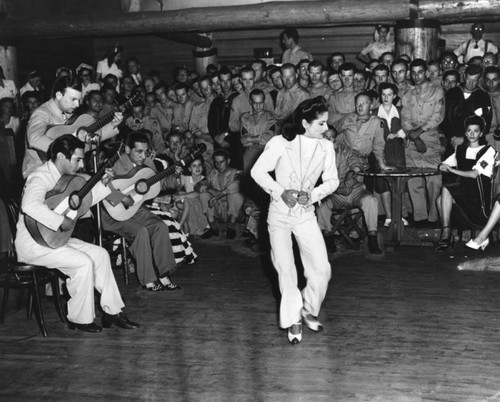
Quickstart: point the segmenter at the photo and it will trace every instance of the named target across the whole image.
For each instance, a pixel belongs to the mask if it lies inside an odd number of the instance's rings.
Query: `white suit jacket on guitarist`
[[[22,254],[23,248],[28,247],[35,242],[27,230],[24,221],[23,213],[28,215],[40,223],[53,230],[57,230],[64,220],[64,216],[50,210],[45,203],[46,194],[54,188],[61,177],[60,173],[52,161],[48,161],[36,170],[29,176],[25,185],[21,206],[21,214],[17,225],[16,248],[18,254]],[[109,195],[110,191],[102,182],[98,182],[92,190],[92,203],[93,205]]]
[[[267,144],[265,149],[251,170],[251,177],[272,197],[269,212],[300,214],[304,210],[308,212],[314,209],[312,205],[335,191],[339,184],[333,145],[329,140],[308,138],[303,135],[297,135],[294,140],[288,141],[280,135],[272,138]],[[297,204],[291,209],[285,204],[281,197],[284,190],[306,191],[309,195],[310,202],[304,206]],[[321,175],[323,183],[317,186],[316,185]],[[269,173],[275,171],[275,181]]]
[[[27,130],[27,147],[23,162],[22,171],[23,177],[25,178],[44,162],[39,156],[39,152],[45,154],[55,138],[48,137],[46,134],[48,129],[55,125],[64,125],[72,115],[65,116],[58,107],[54,99],[50,99],[34,111],[29,120]],[[97,133],[101,133],[103,139],[107,139],[118,133],[118,130],[114,129],[110,123]]]

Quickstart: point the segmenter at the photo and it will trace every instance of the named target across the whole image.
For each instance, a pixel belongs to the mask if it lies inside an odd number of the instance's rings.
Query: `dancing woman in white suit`
[[[331,270],[324,241],[316,219],[313,204],[335,191],[339,183],[335,161],[335,153],[332,143],[323,138],[323,133],[327,130],[328,108],[322,96],[301,102],[293,114],[293,124],[285,130],[283,135],[274,137],[268,142],[265,149],[251,170],[251,176],[271,197],[268,218],[272,261],[279,277],[279,284],[282,297],[280,307],[280,326],[288,329],[288,339],[294,345],[302,340],[302,318],[309,329],[319,331],[323,328],[317,317],[324,299],[331,274]],[[297,284],[297,273],[292,250],[292,233],[295,236],[300,252],[307,284],[301,293]],[[321,175],[322,185],[315,186]],[[275,171],[275,180],[269,173]]]

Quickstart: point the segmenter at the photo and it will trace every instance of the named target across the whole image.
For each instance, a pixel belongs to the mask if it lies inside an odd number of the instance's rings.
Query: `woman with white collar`
[[[314,331],[320,331],[322,326],[317,317],[326,293],[331,273],[326,247],[316,217],[313,204],[335,191],[339,183],[335,161],[335,153],[332,143],[323,138],[323,133],[327,130],[328,108],[322,96],[301,102],[293,114],[293,124],[285,128],[283,135],[274,137],[268,142],[265,149],[251,170],[251,176],[271,197],[267,222],[269,230],[272,260],[279,277],[279,284],[282,297],[280,307],[280,327],[288,329],[288,339],[294,345],[302,340],[302,318],[308,328]],[[302,291],[298,289],[297,275],[292,246],[292,233],[295,237],[300,251],[307,283]],[[320,176],[323,184],[315,186]],[[268,173],[275,172],[275,179]]]

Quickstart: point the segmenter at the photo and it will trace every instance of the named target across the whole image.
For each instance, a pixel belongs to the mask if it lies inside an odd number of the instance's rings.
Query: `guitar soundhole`
[[[142,195],[148,192],[149,188],[149,187],[145,180],[141,180],[137,182],[135,188],[136,193]]]
[[[75,210],[79,209],[79,208],[81,205],[81,200],[77,193],[70,194],[68,202],[70,209]]]

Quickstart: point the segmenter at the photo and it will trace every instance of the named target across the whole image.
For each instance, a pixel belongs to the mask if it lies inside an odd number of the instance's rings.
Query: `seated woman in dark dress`
[[[467,142],[456,147],[455,152],[442,163],[438,167],[441,172],[448,172],[459,176],[459,182],[447,184],[442,187],[441,195],[436,200],[442,223],[442,231],[441,236],[435,251],[443,251],[454,245],[454,239],[449,225],[451,210],[454,203],[473,222],[482,226],[488,219],[491,197],[491,179],[495,163],[496,151],[492,147],[480,144],[480,140],[483,135],[485,123],[481,117],[474,115],[465,120],[466,135]]]

